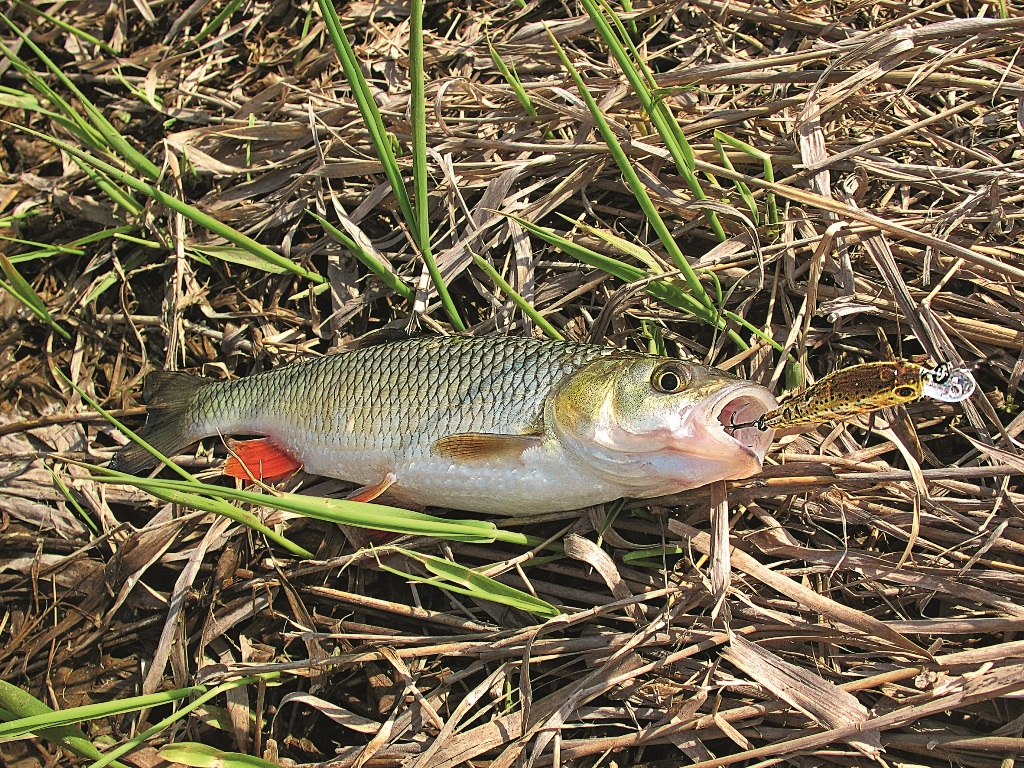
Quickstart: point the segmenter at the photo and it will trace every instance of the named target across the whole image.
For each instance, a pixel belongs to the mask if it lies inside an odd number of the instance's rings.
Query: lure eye
[[[895,389],[895,394],[902,398],[914,398],[917,394],[917,390],[910,386],[902,386]]]
[[[655,369],[651,377],[651,384],[655,390],[667,394],[672,394],[685,390],[690,383],[690,376],[687,370],[676,363],[672,362],[663,364]]]

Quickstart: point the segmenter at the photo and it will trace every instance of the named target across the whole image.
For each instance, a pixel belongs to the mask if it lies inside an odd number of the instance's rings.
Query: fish
[[[712,367],[615,348],[571,342],[514,337],[423,336],[319,357],[230,381],[217,381],[182,372],[150,372],[143,387],[148,416],[140,436],[165,455],[173,455],[206,436],[257,435],[258,440],[228,444],[237,454],[226,463],[227,474],[267,478],[298,469],[363,485],[354,497],[368,502],[384,492],[397,503],[509,515],[573,510],[626,497],[644,499],[680,492],[715,481],[746,478],[760,471],[774,430],[725,428],[739,420],[755,422],[778,404],[769,389]],[[156,463],[143,447],[133,442],[119,449],[109,467],[135,475]]]
[[[738,422],[726,427],[742,429],[754,426],[760,429],[782,429],[841,419],[915,401],[924,397],[952,403],[968,399],[976,390],[976,382],[970,370],[943,363],[933,369],[908,361],[899,360],[891,362],[871,362],[850,366],[831,373],[800,393],[784,400],[778,408],[763,415],[754,422]]]

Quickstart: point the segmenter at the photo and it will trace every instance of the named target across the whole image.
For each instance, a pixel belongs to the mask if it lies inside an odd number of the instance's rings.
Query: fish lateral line
[[[841,419],[911,402],[926,397],[942,402],[955,403],[968,399],[976,389],[976,381],[970,369],[946,362],[930,368],[906,361],[866,363],[847,367],[828,375],[801,393],[783,402],[777,409],[767,412],[754,421],[741,423],[730,422],[724,429],[732,431],[754,427],[761,431]]]

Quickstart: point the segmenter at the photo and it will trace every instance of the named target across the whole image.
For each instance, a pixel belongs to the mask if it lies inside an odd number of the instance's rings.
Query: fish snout
[[[777,407],[776,398],[769,390],[759,385],[747,382],[741,382],[725,388],[707,403],[707,409],[704,419],[709,437],[721,446],[733,452],[737,449],[756,461],[757,465],[750,474],[759,470],[764,458],[774,439],[775,429],[759,427],[760,420],[770,411]]]

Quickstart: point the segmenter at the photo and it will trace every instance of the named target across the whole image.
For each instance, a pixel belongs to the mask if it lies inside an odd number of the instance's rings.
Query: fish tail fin
[[[165,456],[173,455],[206,435],[197,433],[191,410],[200,392],[217,382],[180,371],[154,371],[146,376],[142,400],[147,404],[147,420],[138,435]],[[114,470],[130,474],[136,474],[155,465],[157,460],[143,447],[137,443],[132,442],[119,450],[108,466]]]

